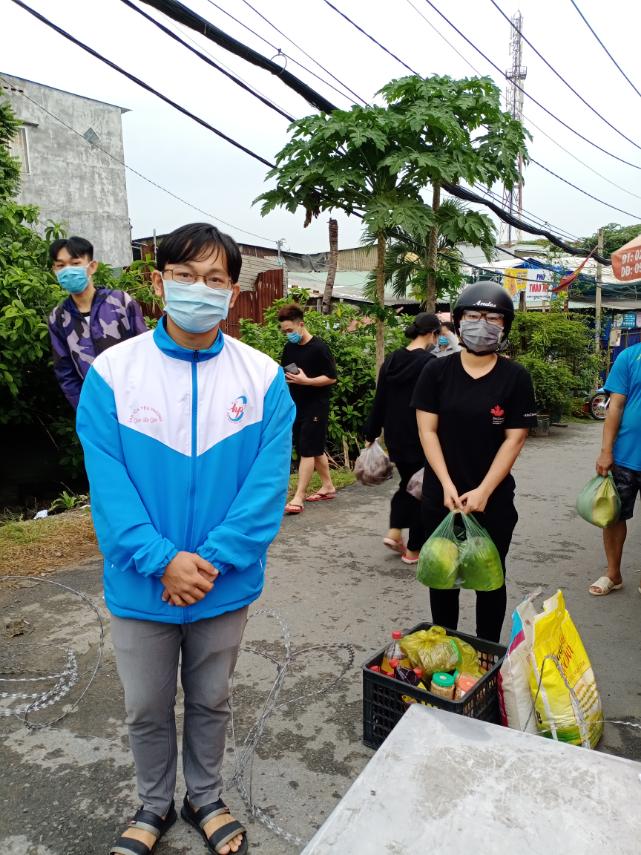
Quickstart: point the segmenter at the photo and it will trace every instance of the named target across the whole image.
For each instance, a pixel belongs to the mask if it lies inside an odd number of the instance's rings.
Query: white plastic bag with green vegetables
[[[578,496],[576,503],[577,512],[583,519],[592,524],[602,528],[608,527],[618,520],[621,508],[621,503],[612,474],[608,473],[606,477],[598,475],[589,481]]]

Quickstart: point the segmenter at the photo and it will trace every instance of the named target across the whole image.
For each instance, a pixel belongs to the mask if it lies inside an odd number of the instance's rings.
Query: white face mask
[[[461,320],[460,327],[460,337],[467,350],[478,355],[483,355],[496,352],[503,337],[503,328],[495,324],[491,324],[483,318],[476,320]]]
[[[164,279],[165,310],[170,318],[184,331],[192,333],[201,333],[208,332],[227,317],[232,294],[232,289],[212,288],[198,282],[194,284],[187,285]]]

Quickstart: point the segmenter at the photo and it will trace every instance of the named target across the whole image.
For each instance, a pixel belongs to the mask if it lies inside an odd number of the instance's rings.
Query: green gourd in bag
[[[417,580],[430,588],[439,589],[465,588],[481,591],[491,591],[502,587],[504,583],[504,575],[501,560],[495,545],[487,532],[474,518],[471,514],[461,514],[458,520],[459,512],[451,512],[435,530],[421,550],[417,570]]]
[[[608,473],[606,477],[598,475],[589,481],[578,496],[576,503],[576,510],[581,517],[588,522],[601,528],[608,527],[618,520],[621,508],[621,503],[612,474]]]

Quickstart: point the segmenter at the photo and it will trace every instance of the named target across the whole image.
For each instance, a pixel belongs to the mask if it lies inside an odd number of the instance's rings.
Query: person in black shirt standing
[[[416,564],[424,541],[420,503],[406,490],[409,478],[425,466],[425,456],[420,442],[415,411],[410,405],[416,382],[426,364],[436,357],[431,352],[436,345],[442,324],[435,314],[419,313],[404,333],[411,340],[410,344],[393,352],[385,359],[379,374],[373,406],[365,427],[365,437],[369,444],[378,437],[383,429],[386,447],[390,458],[395,464],[400,477],[399,488],[391,499],[389,531],[383,541],[387,547],[400,553],[405,564]],[[403,542],[402,531],[405,527],[409,529],[407,548]]]
[[[460,353],[431,361],[424,369],[417,383],[411,404],[416,408],[420,436],[428,463],[423,488],[423,520],[427,535],[431,534],[450,510],[473,513],[495,543],[505,571],[505,562],[518,516],[514,504],[515,483],[510,471],[524,445],[530,427],[536,425],[536,409],[531,378],[522,366],[498,355],[499,344],[507,338],[514,316],[512,300],[507,291],[491,280],[481,280],[464,288],[454,309],[454,321],[464,348]],[[506,610],[506,589],[476,593],[476,632],[478,637],[498,642]],[[459,590],[429,590],[433,622],[452,629],[457,629],[459,610]]]
[[[329,415],[330,388],[336,381],[336,366],[330,350],[326,343],[309,333],[304,324],[304,316],[301,307],[295,303],[280,308],[278,314],[281,330],[288,338],[281,359],[292,398],[296,406],[296,418],[293,428],[294,445],[299,457],[298,485],[295,494],[285,508],[285,514],[300,514],[304,509],[304,503],[334,499],[336,492],[331,477],[325,448]],[[321,487],[317,492],[306,498],[306,491],[315,468],[321,479]]]

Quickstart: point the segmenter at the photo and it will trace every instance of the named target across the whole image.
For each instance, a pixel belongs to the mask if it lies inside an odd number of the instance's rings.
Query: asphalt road
[[[252,610],[275,609],[286,624],[292,653],[281,694],[252,756],[252,798],[270,822],[283,828],[293,837],[307,842],[372,755],[362,744],[361,665],[369,653],[381,647],[390,631],[430,619],[426,591],[413,579],[413,571],[382,547],[391,483],[379,488],[350,487],[334,501],[309,506],[301,517],[287,518],[270,555],[265,594]],[[136,803],[135,784],[123,718],[123,704],[101,598],[100,561],[92,560],[49,577],[86,594],[105,620],[104,661],[77,709],[53,727],[30,731],[14,717],[0,717],[0,851],[5,855],[105,855]],[[586,588],[604,569],[600,531],[578,519],[573,509],[576,494],[591,475],[600,439],[600,425],[583,424],[555,430],[549,439],[530,439],[516,470],[519,518],[508,568],[509,610],[539,586],[546,596],[561,588],[593,662],[607,718],[641,723],[641,686],[639,681],[641,526],[634,521],[627,546],[623,590],[604,598],[590,597]],[[68,696],[31,716],[32,723],[44,723],[61,713],[87,683],[99,650],[100,625],[88,602],[54,585],[28,583],[15,587],[4,581],[0,587],[0,677],[61,673],[68,649],[76,653],[81,678]],[[286,654],[281,627],[275,618],[260,614],[250,620],[236,674],[234,695],[235,727],[239,745],[258,718]],[[600,749],[641,760],[641,729],[608,724]],[[301,843],[285,841],[257,820],[248,820],[251,851],[270,855],[299,852]],[[158,855],[184,855],[206,851],[199,837],[180,820],[157,848]],[[473,593],[464,592],[460,630],[474,632]],[[230,786],[226,797],[239,818],[248,819],[248,810],[237,790]],[[0,683],[0,691],[33,691],[31,684]],[[234,774],[234,752],[230,740],[226,765],[227,780]],[[352,655],[355,664],[339,679]],[[0,711],[11,706],[0,694]],[[180,773],[176,799],[183,799]],[[54,685],[55,677],[36,686]]]

